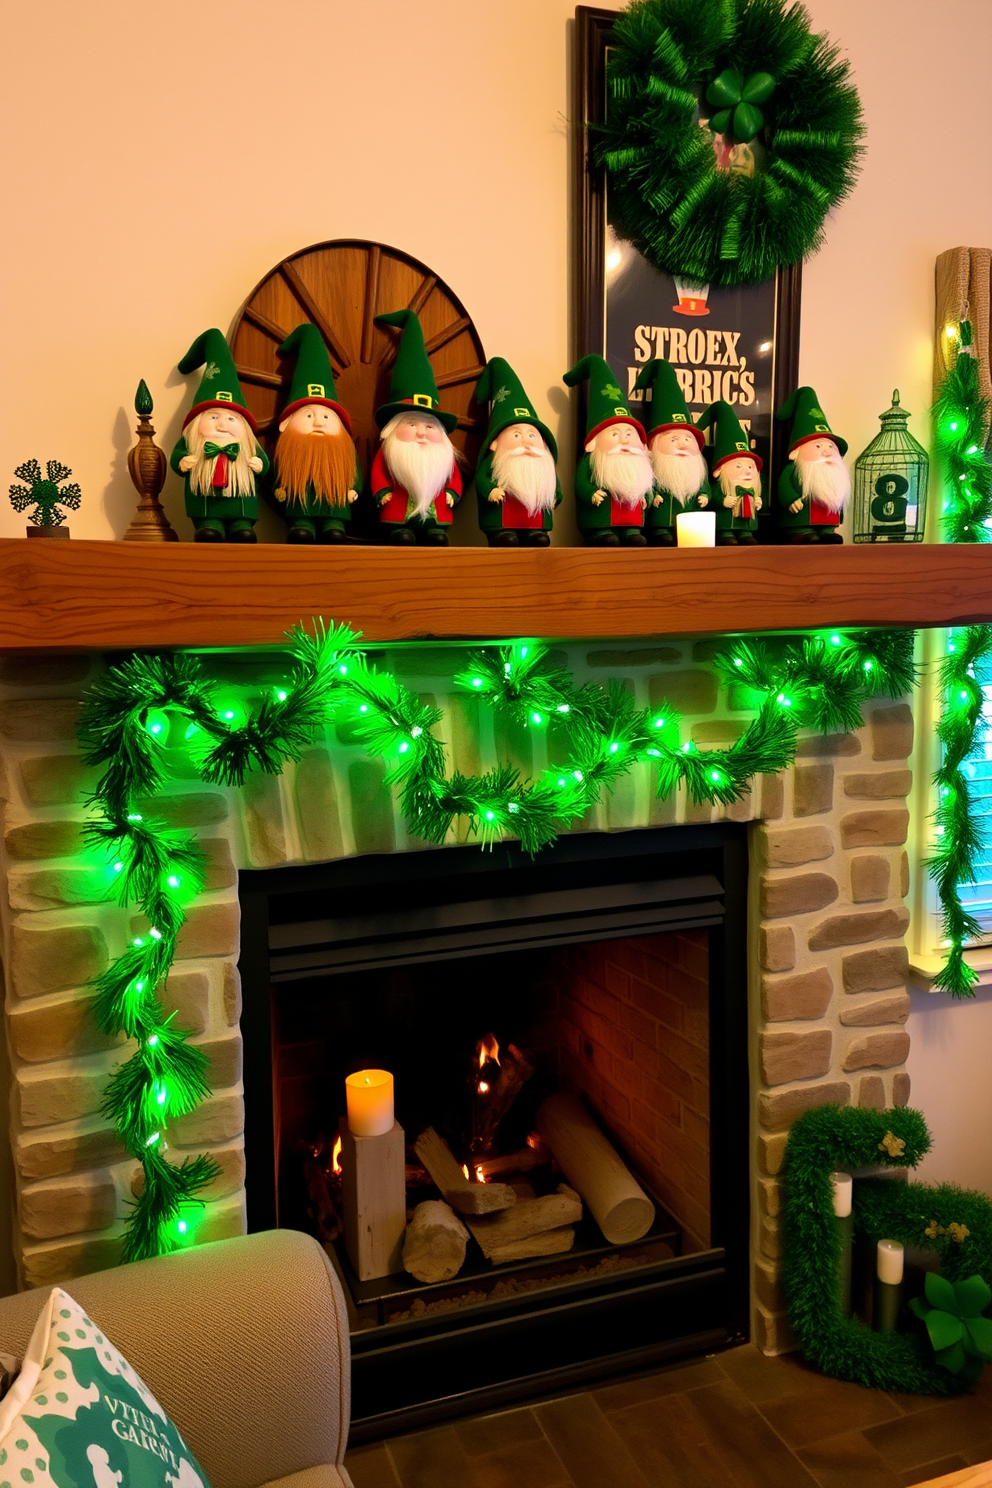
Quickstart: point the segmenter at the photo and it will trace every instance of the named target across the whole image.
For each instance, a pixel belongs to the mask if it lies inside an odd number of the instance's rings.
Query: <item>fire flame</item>
[[[462,1171],[466,1179],[470,1181],[470,1175],[469,1170],[467,1165],[463,1164],[462,1167]]]
[[[485,1175],[481,1166],[476,1166],[475,1170],[476,1180],[479,1183],[484,1183],[487,1181]]]
[[[488,1093],[490,1087],[486,1081],[479,1081],[477,1088],[479,1093],[484,1094]]]
[[[342,1142],[340,1136],[335,1141],[332,1152],[332,1169],[334,1173],[339,1174],[341,1173],[340,1155],[342,1146]]]
[[[494,1035],[489,1033],[477,1043],[476,1052],[480,1071],[490,1059],[499,1066],[499,1045]]]

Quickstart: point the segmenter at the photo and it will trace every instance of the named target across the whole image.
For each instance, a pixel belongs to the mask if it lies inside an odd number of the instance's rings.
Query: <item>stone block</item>
[[[159,994],[166,1015],[175,1014],[175,1027],[194,1034],[203,1032],[207,1026],[209,1015],[209,979],[206,973],[201,971],[179,971],[173,970]]]
[[[719,746],[726,747],[738,740],[745,731],[748,725],[744,720],[718,719],[693,724],[690,731],[690,738],[697,744],[704,747]]]
[[[0,735],[14,742],[59,742],[75,740],[80,704],[79,698],[36,698],[15,700],[7,699],[0,710]]]
[[[877,800],[907,797],[912,786],[912,771],[908,769],[901,770],[852,774],[844,777],[844,792],[848,797]]]
[[[697,803],[688,798],[685,805],[684,820],[686,824],[707,824],[713,821],[715,809],[711,803],[705,801]]]
[[[534,761],[534,734],[523,721],[513,718],[503,710],[493,716],[493,740],[497,760],[502,764],[508,764],[519,770],[525,779],[533,775]]]
[[[243,1144],[238,1143],[231,1146],[210,1150],[209,1154],[220,1167],[219,1175],[202,1193],[202,1197],[207,1200],[225,1197],[244,1188],[246,1173],[246,1156]]]
[[[295,775],[295,797],[298,827],[304,858],[309,861],[325,861],[342,857],[344,849],[335,776],[329,752],[324,748],[306,752],[297,765]]]
[[[827,967],[818,967],[810,971],[778,977],[764,977],[762,981],[763,1004],[766,1019],[771,1022],[817,1019],[825,1014],[833,994],[833,982]]]
[[[240,907],[236,901],[210,903],[196,903],[187,908],[185,921],[177,938],[177,959],[185,959],[238,954],[239,948]],[[150,926],[145,916],[133,916],[130,923],[130,933],[134,936],[142,936]]]
[[[761,926],[759,933],[759,951],[761,964],[764,970],[775,972],[789,970],[795,965],[796,953],[794,932],[790,926]]]
[[[248,776],[241,790],[242,815],[249,861],[253,868],[271,867],[286,862],[288,857],[285,816],[283,809],[280,777],[257,773]]]
[[[758,814],[756,794],[753,788],[744,796],[735,802],[728,803],[723,809],[726,819],[731,821],[744,822],[755,820]]]
[[[842,962],[842,976],[845,993],[855,993],[885,990],[896,987],[904,987],[908,974],[908,951],[906,946],[877,946],[869,950],[845,956]]]
[[[204,854],[204,890],[211,892],[236,886],[237,881],[237,871],[232,857],[230,843],[226,837],[198,838],[198,846]]]
[[[108,1171],[63,1177],[57,1180],[44,1181],[22,1186],[18,1206],[21,1232],[29,1239],[42,1240],[106,1229],[117,1216],[117,1190]]]
[[[823,735],[818,733],[798,738],[796,752],[797,758],[849,757],[859,755],[862,751],[861,741],[857,733],[839,733]]]
[[[854,903],[880,902],[888,898],[891,878],[891,865],[885,857],[874,855],[857,856],[851,860],[851,896]]]
[[[240,1095],[230,1092],[225,1092],[210,1097],[189,1114],[173,1121],[169,1127],[173,1145],[201,1148],[205,1145],[213,1146],[229,1143],[244,1132],[244,1102]]]
[[[211,1243],[218,1240],[229,1239],[246,1233],[246,1225],[244,1195],[242,1194],[217,1201],[208,1201],[202,1217],[197,1226],[196,1238],[198,1244]]]
[[[779,1278],[778,1268],[766,1261],[757,1260],[754,1267],[754,1289],[756,1298],[768,1312],[785,1312],[786,1304]]]
[[[11,1005],[7,1014],[8,1034],[13,1052],[20,1058],[31,1064],[108,1050],[120,1042],[120,1036],[103,1034],[96,1026],[93,1017],[95,994],[91,991],[80,991],[70,996]]]
[[[351,802],[351,820],[356,852],[360,854],[384,853],[395,851],[395,833],[394,810],[391,792],[383,783],[386,767],[381,759],[356,759],[349,764],[348,773]]]
[[[899,1029],[867,1034],[853,1039],[847,1044],[843,1064],[844,1071],[877,1068],[890,1068],[904,1063],[909,1053],[910,1039],[908,1032]]]
[[[761,1216],[771,1218],[778,1218],[782,1211],[782,1188],[780,1183],[774,1180],[766,1178],[759,1178],[757,1184],[758,1209]]]
[[[226,796],[214,789],[180,794],[163,794],[140,799],[136,809],[151,818],[162,821],[172,828],[192,828],[217,824],[227,819],[229,812],[229,804]]]
[[[15,922],[12,931],[11,960],[11,984],[18,997],[31,997],[83,985],[101,973],[108,964],[108,951],[103,931],[96,925],[36,926],[22,919]]]
[[[758,1139],[758,1153],[760,1165],[764,1172],[770,1175],[777,1175],[781,1170],[783,1165],[787,1143],[787,1133],[768,1134],[760,1133]]]
[[[760,816],[763,821],[779,820],[782,816],[784,811],[784,783],[781,775],[765,775],[760,777]]]
[[[590,668],[601,668],[617,671],[636,666],[673,664],[682,660],[682,651],[671,645],[598,649],[587,652],[586,663]]]
[[[470,777],[482,774],[482,759],[480,749],[480,726],[481,706],[479,698],[470,695],[454,694],[448,699],[447,718],[450,730],[453,768]]]
[[[840,824],[842,846],[846,849],[867,846],[900,845],[906,841],[909,821],[908,809],[900,808],[849,813],[842,818]]]
[[[44,655],[7,653],[0,658],[0,682],[15,687],[35,687],[59,685],[82,681],[88,676],[90,668],[90,657],[85,654]]]
[[[49,1243],[25,1247],[23,1255],[24,1286],[31,1288],[60,1284],[82,1275],[113,1268],[120,1263],[121,1235],[116,1233],[83,1240]]]
[[[861,1078],[859,1085],[859,1092],[858,1105],[862,1108],[881,1110],[885,1108],[885,1094],[884,1083],[880,1075],[869,1075]]]
[[[97,1115],[77,1122],[64,1124],[57,1128],[44,1128],[39,1131],[27,1131],[18,1135],[14,1144],[15,1165],[22,1182],[106,1167],[126,1159],[127,1154],[114,1127]]]
[[[49,806],[81,803],[88,792],[92,790],[101,772],[95,767],[87,766],[79,755],[48,755],[23,759],[20,766],[25,797],[29,804],[37,806]]]
[[[873,710],[870,719],[873,759],[877,761],[900,760],[908,759],[912,753],[914,738],[913,716],[908,704],[903,703],[890,707],[878,707]]]
[[[49,820],[27,823],[9,828],[5,835],[5,844],[8,855],[15,860],[37,860],[75,855],[83,849],[82,823],[70,820]]]
[[[30,869],[12,864],[8,873],[8,891],[11,908],[30,911],[104,902],[108,894],[108,873],[102,869],[65,867]]]
[[[102,1058],[96,1057],[21,1066],[14,1074],[13,1085],[14,1108],[21,1126],[27,1128],[55,1125],[98,1114],[102,1103],[105,1089],[113,1064]]]
[[[892,1105],[898,1107],[905,1107],[909,1102],[911,1091],[911,1078],[907,1071],[897,1071],[892,1078]]]
[[[908,895],[910,888],[910,869],[908,853],[904,850],[900,856],[899,865],[899,893],[900,897],[904,898]]]
[[[241,985],[240,974],[236,965],[227,962],[223,968],[223,1003],[225,1020],[229,1026],[234,1026],[239,1022],[241,1014]]]
[[[831,1059],[832,1035],[828,1029],[817,1029],[801,1032],[787,1030],[765,1031],[761,1041],[761,1066],[763,1081],[770,1086],[782,1085],[795,1081],[821,1077],[829,1071]]]
[[[907,1021],[911,1008],[911,1000],[907,992],[897,992],[892,994],[870,997],[862,1001],[845,1004],[840,1011],[840,1021],[842,1025],[868,1027],[895,1023],[903,1024]]]
[[[221,1090],[237,1084],[242,1075],[242,1041],[240,1032],[232,1031],[222,1036],[194,1041],[195,1045],[208,1060],[207,1079],[212,1089]]]
[[[765,1217],[759,1219],[758,1232],[759,1247],[761,1254],[771,1260],[780,1260],[783,1250],[783,1236],[779,1221]]]
[[[761,912],[764,918],[772,919],[803,914],[824,908],[838,898],[838,888],[834,879],[821,871],[776,878],[764,876],[761,881]]]
[[[827,827],[819,824],[800,827],[769,829],[758,836],[766,866],[774,868],[798,866],[830,857],[834,850],[833,835]]]
[[[759,1122],[770,1132],[787,1130],[804,1111],[830,1104],[846,1106],[850,1103],[851,1091],[849,1081],[833,1081],[822,1085],[802,1086],[794,1089],[760,1093],[758,1100]]]
[[[798,1348],[798,1342],[789,1322],[787,1313],[771,1313],[764,1307],[756,1306],[753,1318],[753,1343],[765,1355],[774,1356],[794,1351]]]
[[[830,763],[820,763],[808,765],[795,765],[793,772],[794,783],[793,792],[793,815],[800,818],[831,811],[833,803],[833,767]]]
[[[828,918],[815,927],[808,939],[808,949],[813,950],[829,949],[840,946],[857,944],[879,939],[902,937],[908,927],[909,916],[904,907],[848,914]]]
[[[685,716],[712,713],[716,707],[718,695],[718,681],[714,672],[695,669],[687,669],[654,674],[648,677],[649,706],[653,709],[665,703]]]

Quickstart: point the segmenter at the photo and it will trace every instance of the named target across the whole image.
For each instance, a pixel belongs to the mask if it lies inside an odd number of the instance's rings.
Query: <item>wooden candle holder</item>
[[[370,1137],[354,1136],[343,1117],[340,1128],[345,1247],[360,1282],[402,1272],[403,1239],[406,1226],[405,1151],[404,1131],[396,1122],[386,1134]]]
[[[137,511],[122,540],[132,542],[178,542],[178,537],[168,520],[159,500],[159,494],[164,484],[168,467],[166,455],[154,442],[155,431],[150,416],[153,410],[153,402],[145,382],[141,379],[135,397],[135,410],[138,415],[137,433],[139,442],[129,450],[127,460],[129,474],[140,498]]]

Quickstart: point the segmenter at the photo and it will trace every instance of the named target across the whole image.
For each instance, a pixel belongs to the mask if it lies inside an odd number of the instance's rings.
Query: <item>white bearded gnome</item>
[[[609,363],[593,353],[580,360],[562,379],[569,388],[588,379],[585,449],[576,471],[575,482],[578,526],[589,544],[645,546],[644,514],[653,493],[654,477],[643,425],[630,413]]]
[[[418,318],[412,310],[406,309],[376,317],[376,324],[401,327],[400,345],[392,372],[389,401],[376,410],[375,419],[380,428],[381,443],[372,465],[371,484],[381,530],[388,541],[397,544],[447,545],[453,510],[463,495],[455,448],[448,437],[457,425],[457,415],[441,411],[436,384]]]
[[[710,500],[707,465],[703,455],[704,435],[692,421],[674,369],[668,361],[655,358],[642,368],[635,382],[635,389],[650,390],[650,403],[645,402],[645,423],[648,428],[647,440],[656,487],[646,512],[646,533],[649,544],[657,546],[676,545],[676,518],[679,512],[706,509]]]
[[[491,358],[479,379],[473,396],[481,404],[491,403],[490,421],[475,475],[480,527],[491,546],[549,546],[554,511],[563,498],[556,470],[557,444],[549,428],[538,418],[515,372],[502,357]]]
[[[839,529],[851,487],[850,476],[843,462],[848,446],[846,441],[832,431],[821,408],[815,391],[809,387],[800,387],[775,414],[778,420],[792,420],[788,465],[780,477],[778,489],[780,503],[779,522],[793,544],[839,544],[843,542]]]

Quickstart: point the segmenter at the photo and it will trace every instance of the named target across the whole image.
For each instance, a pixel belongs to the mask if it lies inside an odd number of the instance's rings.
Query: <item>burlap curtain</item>
[[[953,348],[952,339],[945,334],[945,325],[955,325],[967,316],[972,324],[976,354],[979,360],[980,391],[983,399],[992,399],[992,377],[990,373],[990,293],[992,289],[992,249],[958,247],[941,253],[936,261],[936,310],[933,375],[935,394],[949,367]]]

